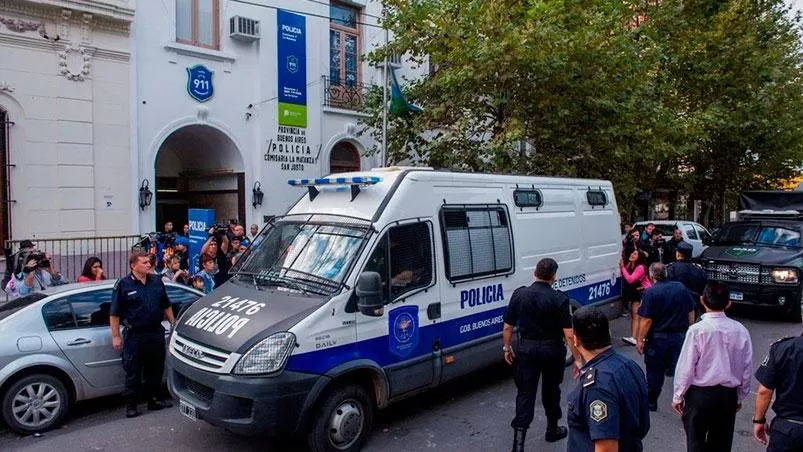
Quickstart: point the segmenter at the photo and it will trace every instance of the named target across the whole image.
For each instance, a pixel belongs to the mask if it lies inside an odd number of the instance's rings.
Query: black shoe
[[[512,452],[524,452],[524,446],[526,435],[527,429],[515,428],[514,431],[514,440],[512,448]]]
[[[657,402],[655,403],[648,403],[648,405],[649,411],[653,412],[657,412],[658,407]]]
[[[173,406],[173,404],[168,401],[158,400],[152,400],[148,402],[148,410],[155,411],[167,408],[169,408]]]
[[[139,416],[140,413],[139,413],[137,405],[131,404],[127,405],[126,406],[125,414],[126,418],[133,418]]]
[[[552,429],[548,429],[545,434],[545,441],[550,443],[560,441],[568,436],[568,428],[561,426]]]

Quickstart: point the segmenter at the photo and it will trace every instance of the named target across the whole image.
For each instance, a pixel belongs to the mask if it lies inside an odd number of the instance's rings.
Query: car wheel
[[[57,426],[63,419],[69,407],[69,397],[67,391],[61,381],[54,377],[46,374],[35,374],[23,378],[11,385],[3,395],[2,404],[2,417],[8,427],[19,433],[28,434],[47,431]]]
[[[374,411],[373,402],[366,390],[356,385],[348,385],[337,388],[328,394],[319,405],[308,439],[310,449],[314,452],[357,451],[361,449],[372,427]]]

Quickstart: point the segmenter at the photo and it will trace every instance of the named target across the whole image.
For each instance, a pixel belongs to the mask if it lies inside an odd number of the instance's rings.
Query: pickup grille
[[[707,262],[704,266],[708,280],[752,284],[767,284],[771,283],[770,275],[763,273],[760,264],[748,264],[725,262]]]

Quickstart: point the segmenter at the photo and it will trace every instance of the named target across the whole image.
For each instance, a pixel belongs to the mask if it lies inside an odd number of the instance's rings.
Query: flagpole
[[[386,165],[387,145],[388,112],[388,68],[389,60],[387,51],[384,58],[383,75],[383,117],[382,140],[382,149],[380,159],[380,166],[384,167]],[[384,40],[385,49],[387,50],[388,40],[388,31],[384,23],[384,18],[383,18]],[[384,17],[384,7],[383,9],[383,17]]]

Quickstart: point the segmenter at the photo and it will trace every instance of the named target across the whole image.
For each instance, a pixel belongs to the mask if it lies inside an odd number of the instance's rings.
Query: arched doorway
[[[166,221],[174,222],[174,229],[180,232],[182,225],[187,223],[187,210],[191,208],[203,208],[214,209],[218,220],[238,219],[241,223],[245,221],[245,178],[243,161],[237,146],[227,135],[216,128],[206,125],[189,125],[176,130],[167,137],[159,148],[155,164],[155,180],[156,230],[161,231]]]
[[[360,156],[358,151],[352,143],[345,141],[341,141],[334,146],[330,154],[330,173],[340,173],[360,171]]]

